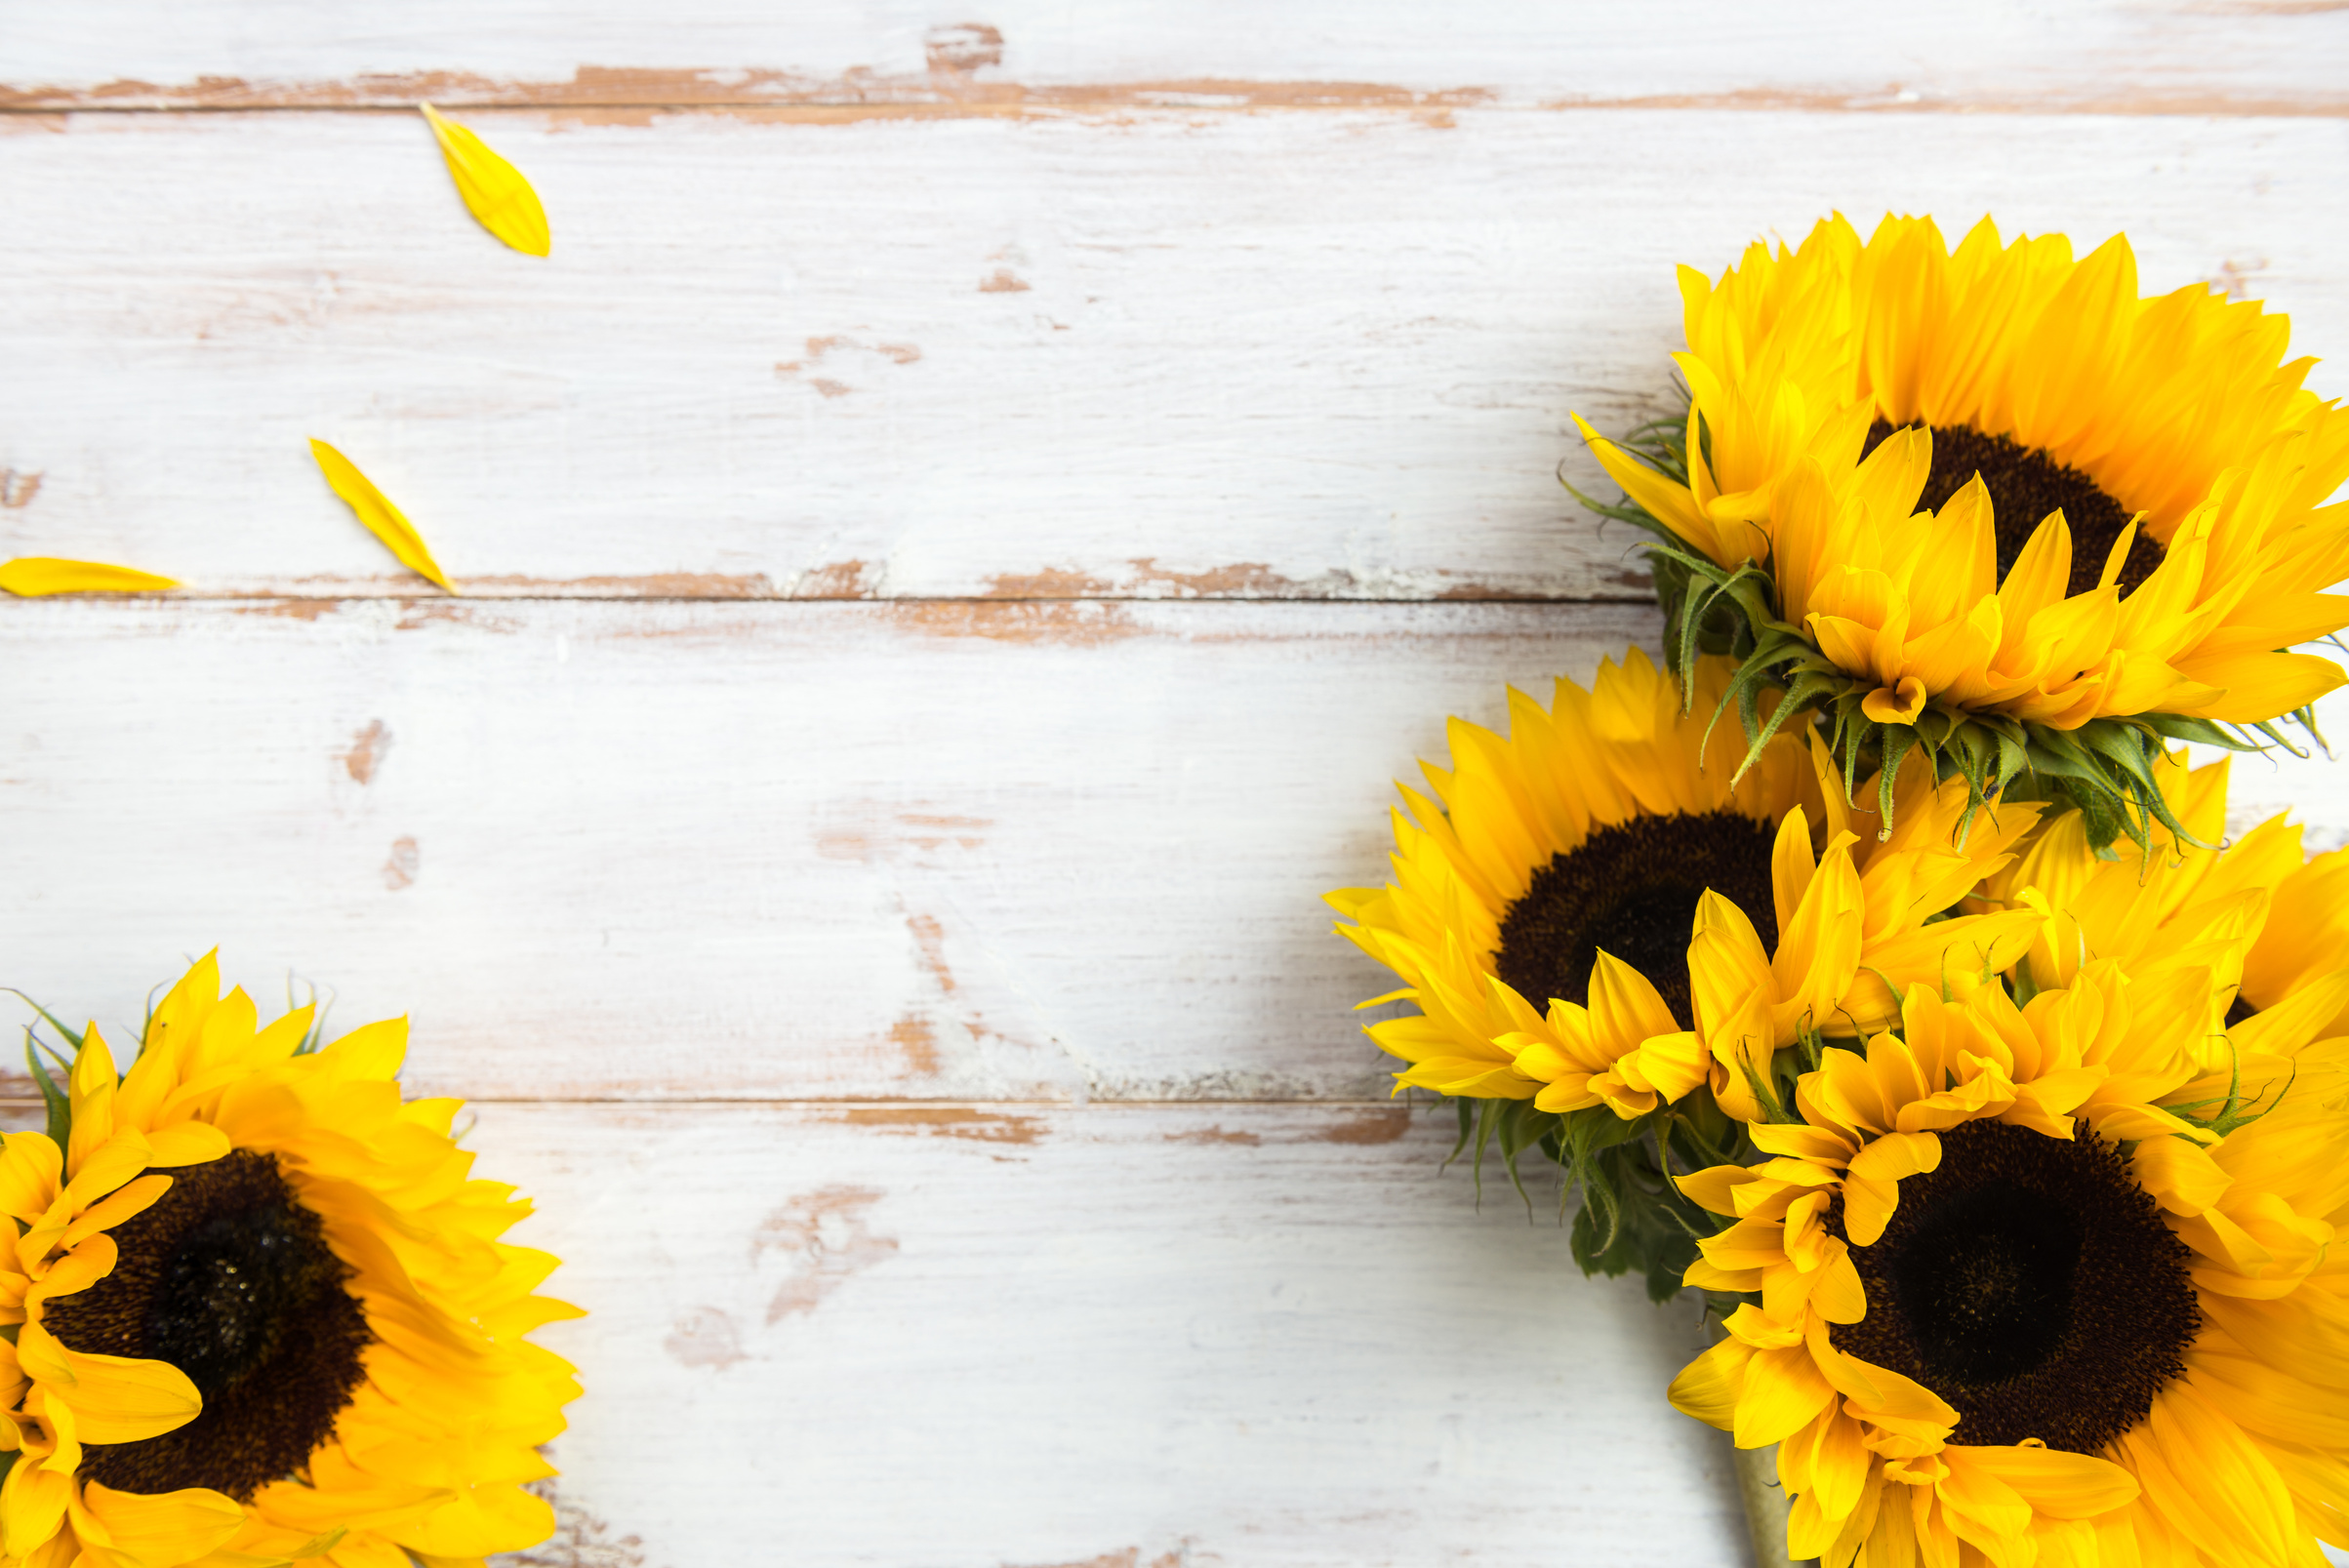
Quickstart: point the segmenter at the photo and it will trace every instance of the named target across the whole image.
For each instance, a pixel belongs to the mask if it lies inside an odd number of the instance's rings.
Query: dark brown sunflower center
[[[1837,1348],[1919,1381],[1961,1412],[1955,1442],[2005,1446],[2036,1437],[2053,1448],[2093,1455],[2147,1417],[2157,1391],[2184,1371],[2182,1357],[2201,1324],[2184,1244],[2167,1227],[2153,1199],[2134,1184],[2123,1154],[2080,1123],[2071,1142],[2008,1124],[1974,1120],[1943,1134],[1939,1169],[1900,1182],[1897,1210],[1878,1242],[1850,1251],[1868,1295],[1865,1318],[1830,1332]]]
[[[2022,445],[2005,435],[1988,434],[1964,425],[1932,426],[1932,462],[1919,507],[1937,511],[1978,473],[1993,503],[1998,576],[2002,583],[2045,517],[2060,507],[2073,541],[2068,594],[2086,593],[2097,585],[2109,554],[2133,514],[2081,470],[2058,462],[2043,450]],[[2117,581],[2124,598],[2141,584],[2162,562],[2161,546],[2142,528],[2133,539]],[[1871,454],[1896,427],[1881,419],[1871,426],[1863,451]]]
[[[120,1253],[115,1271],[86,1291],[47,1303],[43,1322],[63,1344],[78,1351],[165,1360],[182,1371],[203,1394],[203,1412],[185,1427],[139,1443],[89,1446],[83,1473],[118,1490],[150,1494],[205,1486],[248,1502],[260,1486],[298,1471],[326,1438],[362,1379],[361,1354],[372,1338],[359,1305],[344,1287],[351,1272],[328,1248],[319,1217],[301,1204],[271,1156],[239,1149],[211,1163],[169,1170],[174,1184],[159,1202],[112,1230]]]
[[[1692,1024],[1687,959],[1692,921],[1701,894],[1709,888],[1735,903],[1755,924],[1766,948],[1774,949],[1777,938],[1770,862],[1773,828],[1742,814],[1727,811],[1637,818],[1594,831],[1578,848],[1554,856],[1503,916],[1497,975],[1539,1008],[1554,998],[1587,1004],[1589,980],[1600,949],[1639,970],[1654,985],[1683,1029]]]

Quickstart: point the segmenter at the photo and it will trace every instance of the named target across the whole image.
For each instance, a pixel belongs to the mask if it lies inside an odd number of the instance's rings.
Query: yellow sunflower
[[[537,1449],[563,1429],[562,1405],[578,1393],[570,1366],[522,1336],[577,1309],[532,1293],[556,1260],[496,1239],[529,1209],[502,1185],[468,1178],[472,1158],[448,1136],[457,1101],[402,1102],[395,1078],[405,1048],[405,1021],[373,1024],[310,1052],[306,1007],[264,1028],[241,989],[220,998],[216,959],[207,955],[153,1011],[136,1064],[122,1076],[95,1025],[80,1037],[61,1110],[71,1120],[62,1144],[44,1133],[8,1134],[0,1161],[0,1206],[20,1227],[13,1254],[0,1261],[0,1322],[18,1324],[0,1350],[0,1446],[15,1451],[0,1496],[0,1562],[35,1568],[255,1568],[305,1559],[339,1568],[440,1568],[537,1544],[552,1531],[550,1508],[523,1486],[551,1472]]]
[[[1687,1282],[1747,1297],[1726,1321],[1728,1337],[1685,1369],[1671,1389],[1675,1404],[1755,1449],[1777,1442],[1779,1476],[1794,1498],[1788,1550],[1834,1568],[1961,1565],[2323,1565],[2318,1540],[2349,1546],[2349,1298],[2330,1239],[2349,1219],[2349,1042],[2274,1034],[2216,1075],[2205,1071],[2204,976],[2182,970],[2136,982],[2106,961],[2018,1009],[1999,985],[1953,1003],[1921,986],[1908,993],[1900,1030],[1824,1053],[1797,1087],[1798,1121],[1750,1128],[1767,1161],[1708,1169],[1682,1181],[1683,1192],[1732,1224],[1701,1246]]]
[[[1531,1100],[1545,1112],[1606,1105],[1629,1120],[1707,1083],[1732,1114],[1760,1114],[1754,1084],[1770,1076],[1772,1053],[1806,1031],[1845,1036],[1884,1025],[1910,981],[1964,986],[2022,953],[2041,918],[2027,907],[1947,916],[1980,878],[2000,868],[2039,810],[2033,804],[1986,812],[1964,836],[1966,786],[1911,774],[1889,837],[1848,801],[1813,733],[1781,730],[1735,779],[1742,743],[1725,724],[1706,746],[1707,721],[1729,677],[1724,661],[1705,660],[1691,673],[1700,711],[1689,715],[1672,682],[1635,649],[1620,666],[1603,663],[1590,691],[1561,678],[1550,709],[1513,691],[1509,738],[1454,719],[1451,771],[1425,768],[1432,793],[1401,787],[1411,815],[1395,813],[1394,883],[1329,894],[1343,933],[1405,983],[1373,1002],[1411,1000],[1418,1013],[1369,1025],[1372,1040],[1409,1065],[1397,1080],[1450,1095]]]
[[[2061,235],[2005,242],[1986,219],[1952,253],[1929,219],[1887,218],[1865,244],[1842,217],[1821,222],[1798,251],[1756,246],[1716,284],[1682,268],[1687,350],[1675,356],[1692,396],[1684,428],[1628,450],[1580,425],[1606,470],[1681,551],[1658,577],[1682,636],[1696,637],[1703,607],[1744,571],[1760,572],[1776,604],[1753,625],[1757,658],[1807,704],[1837,704],[1849,745],[1953,751],[1982,788],[2027,764],[2089,794],[2146,805],[2140,720],[2174,736],[2209,739],[2212,723],[2258,724],[2297,711],[2345,678],[2334,662],[2287,650],[2349,624],[2349,599],[2325,592],[2349,575],[2349,503],[2324,504],[2349,474],[2349,415],[2302,387],[2313,359],[2287,360],[2288,320],[2197,285],[2140,300],[2133,255],[2120,236],[2076,261]]]
[[[2171,814],[2190,837],[2173,836],[2156,824],[2145,849],[2124,843],[2097,854],[2076,813],[2045,816],[2007,865],[1986,877],[1968,908],[2029,907],[2045,916],[2022,969],[2036,985],[2062,986],[2092,959],[2111,959],[2139,978],[2176,967],[2206,968],[2212,987],[2206,1004],[2214,1027],[2262,1017],[2262,1027],[2314,1028],[2320,1036],[2349,1033],[2349,849],[2305,859],[2301,827],[2279,814],[2223,848],[2231,759],[2223,758],[2190,770],[2182,752],[2168,756],[2154,770]]]

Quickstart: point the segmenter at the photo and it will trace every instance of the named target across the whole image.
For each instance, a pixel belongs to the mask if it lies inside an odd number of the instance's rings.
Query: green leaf
[[[1618,1274],[1640,1271],[1651,1299],[1665,1301],[1679,1294],[1681,1276],[1697,1255],[1698,1240],[1718,1232],[1721,1223],[1683,1198],[1655,1160],[1648,1135],[1606,1147],[1596,1156],[1586,1189],[1588,1199],[1573,1227],[1571,1251],[1586,1273]],[[1661,1130],[1660,1119],[1647,1116],[1635,1125],[1650,1136]]]
[[[1646,1287],[1649,1300],[1660,1305],[1676,1298],[1682,1288],[1683,1275],[1699,1255],[1698,1243],[1691,1237],[1682,1235],[1675,1237],[1660,1237],[1647,1265]]]
[[[1621,1224],[1622,1204],[1609,1179],[1595,1172],[1582,1183],[1583,1206],[1578,1210],[1569,1235],[1570,1253],[1586,1276],[1602,1272],[1615,1276],[1629,1268],[1628,1236]]]
[[[1569,1233],[1570,1255],[1586,1276],[1604,1274],[1611,1277],[1625,1273],[1632,1265],[1628,1234],[1613,1220],[1612,1205],[1607,1220],[1595,1219],[1599,1205],[1587,1198],[1584,1206],[1577,1212]]]

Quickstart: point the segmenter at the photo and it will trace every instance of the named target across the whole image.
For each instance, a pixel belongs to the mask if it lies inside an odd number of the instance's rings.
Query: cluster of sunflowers
[[[1717,284],[1684,270],[1688,415],[1617,445],[1583,429],[1627,499],[1603,511],[1649,528],[1667,628],[1665,668],[1636,651],[1543,704],[1513,691],[1507,738],[1455,720],[1450,767],[1402,791],[1392,885],[1333,893],[1343,934],[1400,977],[1407,1013],[1368,1026],[1406,1085],[1459,1098],[1462,1141],[1555,1158],[1581,1198],[1570,1246],[1586,1271],[1642,1272],[1657,1300],[1700,1290],[1721,1337],[1672,1384],[1674,1405],[1776,1457],[1790,1556],[1878,1568],[2326,1563],[2320,1541],[2349,1548],[2349,1249],[2331,1250],[2349,1216],[2349,849],[2310,859],[2281,817],[2225,844],[2227,759],[2192,768],[2171,742],[2264,745],[2345,676],[2333,661],[2288,650],[2349,624],[2349,505],[2325,503],[2349,474],[2349,416],[2303,389],[2282,319],[2198,287],[2142,301],[2124,240],[2076,261],[2060,236],[2005,242],[1986,221],[1952,251],[1929,221],[1888,220],[1865,242],[1839,218],[1792,251],[1756,247]]]
[[[207,955],[154,1007],[127,1074],[96,1027],[64,1034],[61,1085],[36,1055],[32,1067],[48,1105],[48,1131],[8,1133],[0,1159],[0,1208],[17,1226],[0,1279],[0,1564],[29,1568],[268,1568],[300,1562],[330,1568],[452,1568],[545,1540],[554,1525],[548,1503],[526,1486],[553,1472],[538,1450],[564,1427],[560,1407],[579,1393],[569,1365],[523,1336],[578,1309],[532,1293],[557,1261],[497,1239],[529,1210],[506,1186],[469,1178],[472,1159],[450,1136],[457,1101],[403,1101],[395,1077],[407,1045],[404,1020],[374,1024],[323,1044],[312,1007],[263,1026],[241,989],[221,997],[217,961]]]

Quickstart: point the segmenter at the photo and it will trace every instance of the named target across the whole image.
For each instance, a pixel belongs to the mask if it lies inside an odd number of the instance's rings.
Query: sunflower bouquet
[[[1700,1292],[1716,1340],[1669,1387],[1677,1408],[1725,1430],[1777,1495],[1763,1558],[1879,1566],[2324,1564],[2320,1541],[2349,1548],[2349,1253],[2330,1250],[2349,1214],[2349,850],[2310,859],[2282,818],[2225,843],[2227,759],[2193,767],[2175,742],[2265,747],[2345,677],[2332,660],[2292,650],[2349,624],[2349,506],[2327,502],[2349,474],[2349,416],[2306,391],[2282,319],[2197,288],[2141,300],[2125,240],[2076,261],[2060,236],[2004,242],[1987,221],[1951,251],[1929,220],[1889,219],[1866,241],[1836,218],[1793,250],[1756,247],[1717,283],[1685,269],[1687,414],[1612,442],[1581,426],[1625,499],[1596,509],[1646,528],[1667,629],[1662,668],[1637,650],[1542,702],[1512,691],[1506,737],[1455,719],[1449,766],[1403,789],[1389,885],[1331,894],[1342,933],[1399,978],[1401,1012],[1367,1027],[1407,1086],[1457,1098],[1462,1147],[1554,1159],[1579,1202],[1569,1247],[1586,1272],[1640,1273],[1657,1301]]]
[[[561,1430],[574,1369],[524,1336],[577,1309],[533,1293],[556,1260],[497,1238],[529,1210],[506,1186],[469,1178],[472,1159],[450,1136],[457,1101],[403,1101],[395,1078],[406,1045],[405,1021],[379,1022],[323,1044],[311,1007],[263,1027],[241,989],[221,997],[216,960],[207,955],[153,1009],[127,1073],[97,1027],[63,1034],[57,1071],[31,1058],[49,1111],[47,1131],[7,1134],[0,1155],[0,1208],[16,1226],[0,1274],[0,1563],[36,1568],[261,1568],[306,1561],[328,1568],[444,1568],[543,1542],[553,1528],[549,1505],[527,1485],[552,1473],[538,1448]]]

